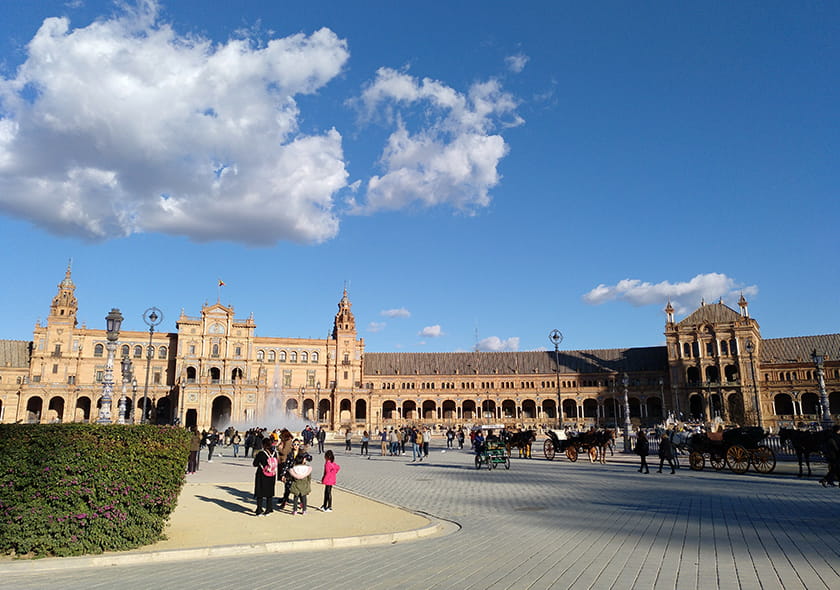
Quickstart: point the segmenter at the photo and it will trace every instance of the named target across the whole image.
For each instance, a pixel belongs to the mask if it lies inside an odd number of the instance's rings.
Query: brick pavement
[[[665,588],[669,589],[840,588],[840,490],[820,488],[815,479],[797,480],[792,464],[783,464],[771,475],[681,470],[674,474],[638,474],[633,458],[614,457],[604,466],[580,462],[513,459],[512,470],[476,470],[468,452],[433,450],[429,462],[411,463],[405,458],[347,456],[335,446],[342,486],[377,499],[459,523],[459,533],[415,542],[286,555],[250,555],[177,563],[156,563],[43,574],[4,575],[3,585],[12,588],[209,588],[273,588],[290,584],[297,588],[421,589]]]

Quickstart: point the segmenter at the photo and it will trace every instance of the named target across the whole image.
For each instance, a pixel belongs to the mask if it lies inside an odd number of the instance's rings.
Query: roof
[[[504,375],[549,374],[556,373],[558,361],[561,373],[593,373],[653,371],[667,371],[667,353],[665,347],[639,348],[571,351],[560,351],[555,359],[555,351],[501,352],[423,353],[369,353],[365,354],[364,371],[365,376],[384,375]]]
[[[826,360],[838,360],[840,356],[840,334],[821,335],[765,339],[761,340],[760,361],[767,363],[789,363],[812,362],[811,355],[815,349],[826,356]]]
[[[11,340],[0,340],[0,367],[29,368],[31,352],[31,342],[27,341]]]
[[[692,326],[707,323],[722,323],[735,322],[741,318],[740,313],[720,302],[716,303],[700,305],[700,307],[678,323],[677,326]]]

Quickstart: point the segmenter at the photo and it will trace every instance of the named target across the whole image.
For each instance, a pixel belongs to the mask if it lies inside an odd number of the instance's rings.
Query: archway
[[[65,402],[62,397],[56,396],[50,399],[48,407],[48,422],[58,423],[63,422]]]
[[[794,415],[793,405],[791,396],[785,393],[779,393],[774,398],[774,411],[777,416],[788,415]]]
[[[286,399],[285,406],[284,410],[287,415],[292,416],[297,416],[298,412],[298,403],[297,399]]]
[[[425,400],[422,404],[422,412],[423,420],[427,422],[432,422],[436,420],[436,405],[435,401],[431,400]]]
[[[562,402],[563,413],[564,419],[573,420],[577,419],[577,405],[575,400],[571,399],[567,399]]]
[[[216,367],[212,367],[209,372],[211,381],[211,383],[219,383],[221,379],[221,373],[220,369]]]
[[[742,398],[740,393],[736,392],[729,395],[727,399],[728,417],[730,421],[736,424],[743,425],[745,422],[745,412]]]
[[[692,419],[699,420],[705,420],[705,404],[702,395],[698,394],[692,394],[689,398],[689,412]]]
[[[388,420],[394,420],[398,418],[396,411],[396,403],[391,400],[386,400],[383,404],[383,419]]]
[[[90,420],[91,400],[87,397],[81,397],[76,400],[76,405],[74,415],[74,422],[86,422]]]
[[[634,397],[630,397],[629,400],[630,415],[631,419],[634,418],[641,418],[641,402],[638,398]]]
[[[355,409],[355,420],[358,422],[365,422],[367,419],[367,401],[363,399],[358,399],[360,400],[356,400]]]
[[[492,422],[496,420],[496,404],[494,400],[486,399],[481,402],[481,417],[483,420]]]
[[[696,384],[700,382],[700,369],[697,367],[689,367],[686,372],[687,382],[690,384]]]
[[[314,411],[315,411],[314,404],[314,400],[308,398],[303,401],[303,415],[305,419],[311,421],[315,420]]]
[[[476,406],[474,401],[470,400],[466,400],[463,404],[462,408],[463,416],[464,421],[472,421],[476,420]]]
[[[802,415],[817,415],[821,413],[818,396],[815,393],[807,392],[802,394],[801,399]]]
[[[609,397],[604,400],[603,405],[603,409],[605,426],[610,427],[617,427],[618,425],[617,417],[620,412],[618,406],[618,400],[614,397]]]
[[[25,423],[40,423],[43,406],[43,401],[39,396],[34,396],[27,401]]]
[[[457,416],[456,405],[454,401],[450,400],[445,400],[442,404],[443,419],[447,421],[453,421],[457,420]]]
[[[663,417],[662,404],[661,399],[657,397],[649,397],[646,401],[646,405],[647,413],[648,417],[653,418],[661,419]]]
[[[715,366],[710,366],[706,368],[706,379],[707,381],[715,383],[720,381],[720,374],[718,368]]]
[[[186,411],[185,420],[185,427],[188,428],[197,427],[197,410],[193,408]]]
[[[341,425],[346,425],[350,423],[352,418],[351,413],[351,401],[345,397],[344,399],[340,400],[339,407],[339,421]]]
[[[528,420],[534,420],[537,418],[536,405],[534,400],[527,399],[523,401],[522,406],[522,418]]]
[[[187,382],[190,383],[194,383],[196,379],[196,368],[191,366],[188,366],[186,372],[187,378]]]
[[[835,415],[840,413],[840,392],[835,391],[829,394],[829,402],[830,414]]]
[[[554,399],[542,400],[542,412],[544,417],[550,420],[557,420],[557,406]]]
[[[330,399],[320,399],[318,405],[318,422],[321,423],[327,422],[330,416],[331,408]]]
[[[243,377],[243,372],[241,368],[234,368],[231,373],[231,378],[232,382],[242,381]]]
[[[173,407],[173,403],[170,396],[160,398],[157,402],[154,423],[157,424],[172,424],[174,416],[172,409]]]
[[[514,420],[517,418],[516,413],[516,404],[513,400],[507,399],[502,402],[501,408],[502,412],[502,418],[508,420]]]
[[[231,399],[226,396],[222,395],[215,398],[212,403],[211,416],[211,427],[213,427],[220,431],[223,430],[229,426],[231,419],[232,403]]]
[[[733,382],[738,380],[738,368],[734,365],[727,365],[724,369],[725,377],[727,382]]]

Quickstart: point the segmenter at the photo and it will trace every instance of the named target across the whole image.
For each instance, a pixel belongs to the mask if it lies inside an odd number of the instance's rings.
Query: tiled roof
[[[29,366],[31,353],[31,344],[29,341],[7,340],[0,340],[0,367],[8,367],[25,368]]]
[[[783,363],[812,362],[811,354],[815,349],[826,356],[826,360],[836,361],[840,356],[840,334],[821,335],[767,339],[761,340],[760,361],[767,363]]]
[[[556,372],[555,351],[530,351],[526,352],[475,352],[453,353],[366,353],[364,364],[365,377],[380,375],[505,375],[550,374]],[[633,371],[663,371],[667,369],[667,356],[665,347],[571,351],[559,351],[558,357],[561,372],[591,373]]]
[[[741,317],[739,313],[722,303],[703,304],[688,316],[679,322],[677,326],[691,326],[706,323],[724,323],[737,321]]]

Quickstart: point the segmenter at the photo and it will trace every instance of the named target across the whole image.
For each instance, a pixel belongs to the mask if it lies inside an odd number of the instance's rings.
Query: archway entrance
[[[211,427],[215,428],[218,430],[223,430],[230,425],[232,408],[232,401],[226,396],[219,396],[213,400],[211,412]]]

